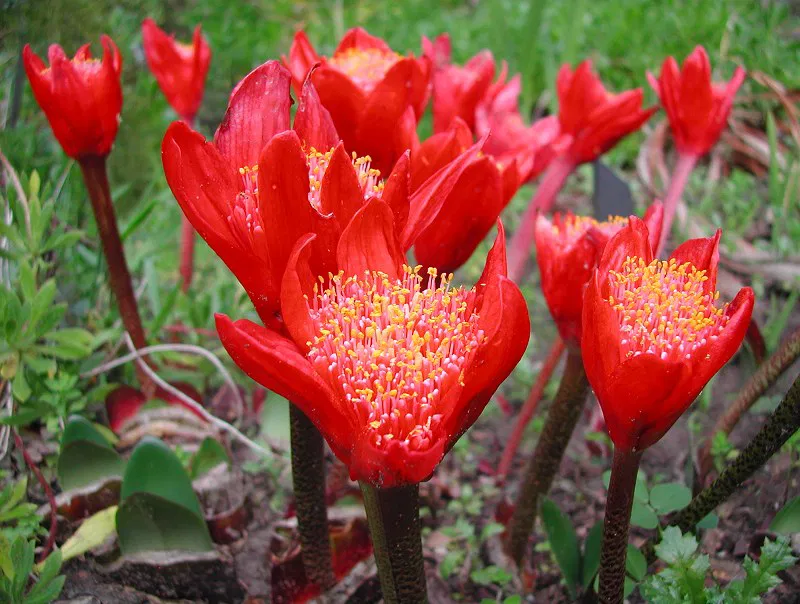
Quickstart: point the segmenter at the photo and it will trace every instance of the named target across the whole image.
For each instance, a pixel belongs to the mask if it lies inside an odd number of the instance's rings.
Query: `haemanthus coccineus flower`
[[[654,259],[647,228],[641,220],[631,216],[629,225],[620,230],[607,244],[602,258],[585,291],[583,307],[582,353],[587,377],[598,398],[612,440],[618,448],[629,451],[641,451],[658,441],[691,404],[712,377],[738,350],[749,324],[755,297],[750,288],[743,288],[731,303],[718,307],[716,285],[720,231],[713,237],[690,240],[679,246],[667,261]]]
[[[702,46],[697,46],[684,62],[680,69],[674,57],[665,58],[659,79],[648,72],[648,81],[659,97],[668,117],[676,147],[680,153],[695,156],[701,156],[707,153],[717,141],[726,125],[736,93],[745,78],[745,70],[741,67],[737,67],[731,80],[722,84],[714,84],[711,79],[711,69],[707,53]]]
[[[565,215],[556,213],[551,221],[541,213],[537,216],[535,231],[536,255],[541,277],[541,285],[549,310],[562,338],[568,346],[579,348],[581,335],[581,319],[584,289],[610,238],[628,223],[628,218],[610,217],[603,222],[587,216],[577,216],[568,211]],[[661,204],[657,202],[649,207],[644,216],[654,246],[658,239],[663,213]]]
[[[143,48],[148,65],[169,103],[182,119],[189,123],[193,122],[202,101],[205,83],[211,60],[211,50],[201,31],[200,24],[195,28],[191,44],[183,44],[159,28],[151,18],[146,18],[142,24]]]
[[[326,110],[322,106],[310,80],[304,84],[294,124],[290,130],[290,74],[278,61],[269,61],[246,76],[233,91],[227,112],[211,143],[182,122],[174,122],[168,129],[162,145],[162,156],[167,183],[193,226],[242,283],[264,324],[276,330],[283,329],[279,297],[282,279],[291,250],[297,240],[308,232],[318,234],[309,263],[317,275],[337,272],[336,253],[339,238],[355,215],[373,197],[390,212],[373,212],[374,229],[396,229],[401,250],[406,251],[430,223],[459,175],[475,158],[479,149],[470,149],[431,178],[411,202],[409,195],[409,154],[403,154],[391,174],[386,177],[370,166],[370,157],[356,157],[346,151]]]
[[[556,86],[559,103],[558,116],[561,140],[559,146],[566,148],[565,154],[574,165],[594,160],[617,144],[621,139],[640,128],[658,108],[642,109],[643,94],[641,89],[628,90],[619,94],[609,93],[592,69],[591,61],[585,60],[573,71],[569,65],[562,65],[557,77]]]
[[[405,151],[416,144],[416,126],[427,102],[431,67],[428,57],[402,56],[392,50],[382,39],[372,36],[360,28],[353,28],[345,34],[331,57],[322,57],[317,54],[303,31],[296,34],[288,56],[282,59],[291,72],[295,88],[298,92],[300,87],[314,66],[318,65],[311,77],[323,105],[330,113],[339,135],[348,149],[362,156],[368,155],[372,158],[373,166],[384,174],[389,172]]]
[[[120,80],[122,61],[118,48],[110,38],[105,35],[100,38],[103,49],[103,59],[92,58],[89,44],[82,46],[70,61],[61,47],[54,44],[48,49],[49,67],[26,45],[23,50],[23,63],[35,97],[47,117],[56,138],[68,156],[76,160],[89,156],[104,157],[108,155],[113,145],[118,129],[122,104],[122,94]]]
[[[322,432],[335,454],[349,467],[351,478],[367,481],[382,489],[426,480],[462,433],[475,421],[493,393],[521,358],[530,335],[526,304],[518,288],[505,277],[504,233],[501,227],[478,284],[472,289],[451,286],[449,275],[438,278],[434,268],[425,275],[407,266],[391,231],[377,227],[372,212],[382,212],[379,201],[373,199],[343,233],[338,249],[339,273],[324,278],[310,268],[308,260],[313,233],[297,242],[288,265],[281,293],[281,305],[291,339],[246,320],[234,321],[217,314],[217,326],[222,342],[235,362],[253,379],[295,402]]]

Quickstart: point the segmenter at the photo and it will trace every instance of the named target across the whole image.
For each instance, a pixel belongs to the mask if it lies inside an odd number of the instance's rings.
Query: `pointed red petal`
[[[294,122],[294,129],[306,147],[312,147],[319,151],[324,153],[336,146],[339,141],[339,137],[330,114],[326,108],[322,106],[319,96],[311,80],[310,73],[303,86]]]
[[[387,204],[373,197],[368,203],[355,214],[352,220],[343,231],[338,246],[337,257],[340,270],[344,271],[345,277],[361,276],[367,271],[380,271],[386,273],[390,279],[397,279],[402,273],[404,258],[399,246],[394,229],[394,221],[392,211]]]

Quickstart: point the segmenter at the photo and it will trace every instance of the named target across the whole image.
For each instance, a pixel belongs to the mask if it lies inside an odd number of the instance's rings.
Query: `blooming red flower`
[[[427,267],[434,267],[444,272],[452,272],[466,262],[480,243],[486,237],[502,211],[522,184],[523,180],[516,158],[512,158],[504,165],[491,155],[484,152],[472,160],[460,176],[428,228],[424,230],[415,242],[415,256],[417,261]],[[472,134],[464,121],[457,116],[447,131],[435,134],[421,144],[411,155],[411,191],[419,191],[425,181],[454,161],[472,145]]]
[[[612,237],[585,291],[583,309],[582,351],[587,377],[596,394],[613,441],[620,449],[640,451],[657,442],[691,404],[710,379],[737,351],[748,327],[754,302],[753,290],[744,287],[731,303],[717,308],[716,284],[720,230],[714,237],[690,240],[679,246],[667,261],[654,260],[647,228],[641,220],[632,217],[629,224]]]
[[[559,104],[558,119],[566,155],[576,164],[593,161],[617,144],[624,137],[640,128],[658,108],[641,109],[643,94],[641,89],[630,90],[616,95],[606,91],[601,81],[592,70],[591,61],[585,60],[573,71],[568,64],[563,65],[558,73],[556,85]]]
[[[523,183],[534,179],[543,172],[555,155],[562,150],[564,142],[560,136],[560,125],[556,116],[544,117],[527,126],[519,111],[519,96],[521,92],[521,76],[517,74],[507,81],[507,66],[504,62],[499,79],[490,86],[487,92],[476,108],[475,132],[479,137],[488,136],[484,151],[496,158],[499,163],[506,165],[512,160],[516,160]]]
[[[320,64],[311,77],[324,107],[329,111],[338,132],[346,147],[360,155],[370,155],[375,168],[387,174],[406,150],[416,145],[416,125],[423,112],[428,96],[431,67],[428,57],[402,56],[396,53],[381,39],[370,35],[360,27],[347,32],[331,57],[319,57],[303,31],[296,33],[288,58],[283,57],[284,64],[291,70],[295,90],[299,91],[302,84],[315,65]]]
[[[312,231],[318,235],[310,261],[315,273],[321,275],[337,271],[336,254],[340,236],[358,210],[369,200],[377,197],[392,212],[391,220],[375,226],[396,229],[402,249],[407,250],[432,220],[455,181],[478,153],[471,149],[439,174],[409,203],[409,159],[406,153],[384,181],[368,160],[348,154],[339,139],[328,112],[321,105],[313,85],[308,80],[303,88],[292,131],[290,127],[290,73],[276,61],[270,61],[251,72],[233,91],[226,114],[211,144],[181,121],[171,124],[162,143],[162,158],[168,184],[190,222],[242,283],[264,324],[278,330],[282,329],[279,295],[282,279],[292,247],[301,236]]]
[[[697,156],[705,155],[717,141],[726,125],[732,106],[733,100],[746,75],[743,67],[737,67],[731,80],[723,84],[714,84],[711,79],[711,70],[708,56],[703,46],[697,46],[679,69],[676,60],[670,56],[664,61],[659,79],[648,72],[647,77],[652,88],[656,91],[667,114],[677,149],[680,153]]]
[[[169,103],[182,119],[189,123],[193,122],[203,97],[205,83],[211,60],[211,50],[201,31],[200,24],[195,29],[191,45],[180,43],[157,26],[151,18],[146,18],[142,24],[143,48],[148,65]]]
[[[103,35],[100,40],[104,50],[102,60],[92,58],[88,44],[81,47],[71,61],[59,45],[51,45],[48,51],[49,67],[26,45],[23,50],[23,62],[34,96],[47,117],[55,136],[68,156],[76,160],[86,156],[106,156],[110,151],[117,133],[122,103],[120,79],[122,60],[118,49],[110,37]]]
[[[217,327],[223,344],[237,364],[253,379],[293,401],[318,426],[336,455],[349,467],[351,477],[384,488],[419,482],[427,478],[462,433],[475,421],[493,393],[521,358],[530,335],[526,304],[518,288],[505,277],[505,252],[502,226],[476,288],[452,287],[449,276],[438,277],[432,268],[425,279],[419,270],[407,266],[391,231],[381,227],[378,217],[390,215],[382,201],[373,200],[359,212],[342,235],[337,254],[342,271],[324,280],[308,264],[311,234],[297,242],[288,265],[280,300],[291,339],[246,320],[234,321],[217,314]]]
[[[491,52],[485,50],[475,55],[463,66],[451,64],[449,35],[445,33],[437,37],[433,42],[424,36],[422,42],[424,55],[430,58],[434,67],[432,80],[433,100],[433,121],[434,133],[442,132],[449,128],[454,118],[459,117],[465,122],[471,131],[475,131],[475,116],[477,107],[487,93],[495,74],[495,62]]]
[[[579,347],[581,336],[581,319],[584,289],[604,250],[609,239],[628,223],[628,219],[620,217],[611,217],[601,222],[586,216],[576,216],[569,211],[564,215],[556,213],[551,221],[541,213],[537,216],[535,228],[536,255],[541,277],[541,286],[550,312],[558,328],[561,337],[568,346]],[[660,203],[655,203],[648,208],[644,218],[655,246],[660,232],[663,211]]]

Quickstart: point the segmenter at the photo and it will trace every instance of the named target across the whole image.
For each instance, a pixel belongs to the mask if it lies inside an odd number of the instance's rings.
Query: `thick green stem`
[[[631,514],[637,475],[642,453],[615,448],[605,513],[601,554],[599,586],[599,601],[603,604],[619,604],[623,603],[628,538]]]
[[[683,532],[692,530],[697,523],[723,502],[747,479],[766,463],[788,440],[800,427],[800,376],[798,376],[783,400],[751,442],[743,449],[739,455],[710,486],[699,493],[674,519],[672,524],[679,526]]]
[[[711,470],[713,464],[711,454],[711,449],[714,437],[719,432],[729,435],[742,416],[793,363],[800,355],[800,328],[790,335],[772,356],[757,369],[744,386],[735,400],[718,420],[712,429],[698,456],[698,464],[701,481]]]
[[[551,406],[542,432],[525,474],[511,521],[509,543],[509,554],[516,563],[520,565],[526,550],[529,536],[534,526],[541,497],[546,495],[559,468],[563,456],[587,398],[588,384],[579,350],[569,349],[566,365],[556,397]]]
[[[79,161],[86,187],[90,197],[105,257],[108,265],[110,282],[120,313],[124,328],[129,334],[136,348],[143,348],[147,345],[130,274],[125,257],[108,183],[105,157],[87,156]],[[152,389],[152,381],[137,367],[137,374],[144,390]]]
[[[332,564],[325,495],[324,442],[321,434],[313,424],[299,408],[292,404],[290,408],[291,459],[294,493],[303,561],[308,579],[325,589],[332,587],[336,582]]]
[[[360,482],[374,550],[374,554],[385,604],[422,604],[428,602],[420,530],[418,492],[418,484],[384,489],[377,488],[367,482]]]

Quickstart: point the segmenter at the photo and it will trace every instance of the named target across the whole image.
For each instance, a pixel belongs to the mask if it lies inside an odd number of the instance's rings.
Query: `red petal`
[[[703,283],[703,292],[713,294],[716,289],[717,271],[719,259],[719,243],[721,236],[721,229],[718,229],[714,237],[688,240],[675,249],[669,258],[674,258],[680,264],[689,262],[699,270],[705,270],[708,280]]]
[[[369,49],[376,49],[388,53],[394,52],[392,50],[384,40],[378,37],[370,35],[367,31],[360,27],[356,27],[347,31],[337,47],[334,54],[344,51],[351,48],[360,50]]]
[[[413,154],[412,177],[412,191],[416,191],[427,179],[457,157],[473,144],[472,135],[467,125],[460,118],[456,118],[447,130],[434,135],[425,140]]]
[[[663,206],[660,201],[655,201],[646,209],[643,219],[647,227],[649,235],[649,242],[652,250],[656,250],[660,239],[661,232],[663,225]]]
[[[601,279],[607,280],[607,275],[596,269],[586,286],[583,297],[581,351],[585,369],[588,380],[599,399],[606,395],[608,377],[621,363],[619,322],[614,311],[602,292],[603,286]]]
[[[147,398],[141,391],[129,386],[119,386],[109,393],[105,400],[105,405],[110,427],[115,433],[119,433],[124,424],[138,413],[138,410],[147,402]]]
[[[289,128],[290,88],[290,73],[277,61],[268,61],[251,72],[238,84],[231,97],[227,111],[215,135],[215,144],[235,168],[251,167],[257,164],[262,150],[272,137]]]
[[[356,213],[352,220],[343,231],[339,243],[337,253],[338,265],[346,277],[363,275],[367,271],[381,271],[387,274],[390,279],[397,279],[402,273],[402,268],[405,259],[401,251],[395,234],[392,210],[388,205],[376,198],[372,198],[367,204]]]
[[[318,94],[311,80],[310,73],[303,86],[294,122],[294,129],[306,147],[312,147],[319,151],[324,153],[336,146],[339,141],[339,137],[330,114],[322,105]]]
[[[352,160],[345,151],[343,143],[339,143],[335,148],[322,180],[320,195],[320,210],[326,214],[332,213],[341,225],[347,225],[355,213],[364,205],[364,195]]]
[[[314,295],[313,288],[317,279],[309,267],[309,260],[312,243],[316,236],[310,233],[298,240],[289,258],[281,284],[280,298],[282,317],[288,331],[300,350],[306,354],[308,350],[307,343],[313,340],[315,335],[314,325],[309,315],[308,302]]]
[[[247,320],[232,321],[225,315],[215,314],[216,326],[221,342],[233,360],[244,372],[258,383],[288,399],[302,410],[318,427],[325,426],[325,437],[339,439],[348,432],[340,430],[343,422],[333,403],[334,394],[293,342],[273,331]]]
[[[295,33],[289,52],[289,58],[282,57],[282,63],[291,71],[292,81],[296,93],[300,93],[304,82],[311,69],[320,59],[310,42],[305,32],[301,30]]]
[[[647,264],[651,261],[653,254],[649,242],[649,234],[645,223],[636,216],[631,216],[628,224],[611,237],[606,245],[598,266],[600,278],[604,280],[610,270],[619,270],[628,256],[642,258]]]
[[[428,228],[420,235],[415,244],[415,253],[418,262],[427,267],[435,267],[441,272],[453,272],[466,262],[497,220],[504,204],[501,175],[491,159],[484,156],[465,169]]]
[[[476,299],[476,305],[480,308],[487,287],[492,286],[501,278],[505,278],[507,274],[506,238],[504,227],[500,219],[497,219],[497,234],[494,243],[487,256],[483,271],[475,286],[477,294]]]
[[[412,484],[417,484],[429,478],[444,455],[445,440],[441,438],[435,441],[428,450],[422,451],[410,450],[395,440],[389,441],[383,449],[374,446],[371,432],[365,429],[358,437],[355,443],[348,463],[351,480],[366,481],[379,488],[389,488]]]
[[[364,93],[347,76],[335,69],[328,67],[324,64],[312,72],[311,77],[322,104],[329,112],[339,136],[350,150],[360,152],[355,146],[357,130],[366,100]]]
[[[393,170],[385,182],[384,188],[381,198],[392,210],[394,218],[394,223],[396,232],[401,232],[407,221],[409,212],[410,178],[410,152],[406,151],[397,161]]]

